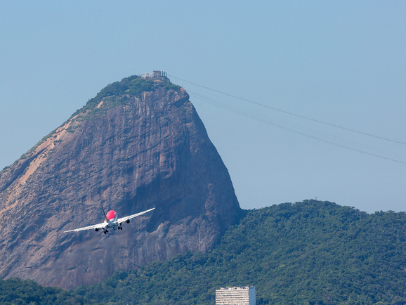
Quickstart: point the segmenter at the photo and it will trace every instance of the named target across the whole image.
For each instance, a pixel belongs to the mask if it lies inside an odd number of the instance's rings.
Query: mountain
[[[204,252],[213,247],[228,227],[238,221],[241,211],[227,170],[214,146],[209,139],[204,126],[184,89],[171,83],[166,77],[146,78],[131,76],[106,87],[58,128],[45,137],[34,147],[13,164],[0,172],[0,246],[0,277],[4,279],[15,277],[34,280],[42,285],[73,289],[78,286],[98,283],[118,270],[134,269],[156,260],[164,261],[176,254],[199,251]],[[102,222],[104,218],[101,208],[102,204],[106,209],[114,209],[121,217],[155,207],[154,211],[136,219],[119,231],[105,235],[100,232],[63,233],[67,230]]]
[[[82,296],[110,304],[214,304],[215,289],[227,286],[238,286],[255,285],[257,289],[257,304],[398,304],[406,304],[406,213],[380,212],[369,214],[350,207],[343,207],[330,202],[308,200],[297,203],[286,203],[256,210],[246,211],[246,216],[236,225],[230,227],[222,238],[220,243],[206,253],[191,253],[179,254],[164,262],[155,262],[136,270],[116,272],[114,276],[99,284],[88,287],[79,287],[74,291]]]

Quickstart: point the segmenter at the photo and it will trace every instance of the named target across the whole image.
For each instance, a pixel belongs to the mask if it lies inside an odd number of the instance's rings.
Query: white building
[[[233,287],[221,288],[216,291],[216,305],[256,305],[256,290],[255,286],[247,286],[243,287]]]

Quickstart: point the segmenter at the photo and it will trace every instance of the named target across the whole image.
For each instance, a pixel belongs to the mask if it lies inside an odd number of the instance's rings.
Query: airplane
[[[124,217],[120,218],[118,218],[118,213],[113,210],[109,211],[106,215],[105,213],[103,208],[102,207],[105,217],[105,221],[102,223],[90,226],[80,228],[72,230],[64,231],[64,233],[71,232],[76,232],[86,230],[94,229],[95,231],[99,231],[99,229],[102,229],[104,234],[107,234],[109,229],[111,228],[115,230],[118,229],[118,230],[122,230],[122,223],[127,222],[125,223],[129,223],[131,219],[142,215],[155,209],[155,208],[150,209],[139,213]]]

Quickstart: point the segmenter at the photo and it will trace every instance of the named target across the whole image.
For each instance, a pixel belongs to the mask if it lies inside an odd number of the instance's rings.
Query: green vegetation
[[[295,204],[287,203],[247,212],[237,225],[230,227],[215,248],[207,253],[188,253],[176,256],[165,262],[154,262],[137,270],[121,271],[99,284],[88,287],[79,286],[72,292],[65,292],[56,288],[44,288],[31,281],[9,280],[0,282],[0,304],[30,304],[85,304],[90,299],[107,304],[214,304],[215,289],[226,286],[256,285],[257,289],[257,304],[397,304],[406,304],[406,214],[392,212],[368,214],[350,207],[342,207],[333,203],[310,200]]]
[[[70,127],[69,127],[65,130],[71,133],[73,133],[76,129],[80,127],[82,125],[78,125]],[[61,142],[61,140],[56,140],[59,142]]]
[[[125,104],[128,99],[126,95],[140,97],[143,92],[149,92],[158,87],[162,87],[167,90],[171,90],[179,91],[180,87],[169,82],[169,80],[157,82],[152,79],[144,78],[135,75],[122,79],[121,81],[110,84],[100,91],[94,98],[90,99],[84,107],[76,111],[72,116],[72,117],[78,114],[83,113],[89,110],[95,111],[99,114],[104,113],[106,109],[114,107],[119,104]],[[102,100],[108,104],[107,107],[103,104],[103,109],[94,109]],[[92,113],[92,117],[98,114],[97,113]]]
[[[9,305],[16,304],[20,305],[59,304],[80,305],[89,304],[96,304],[95,302],[87,300],[82,297],[55,287],[44,287],[39,285],[33,281],[29,280],[23,281],[22,280],[13,278],[14,279],[0,280],[0,304]]]
[[[162,87],[166,90],[173,90],[179,92],[179,91],[181,87],[172,83],[168,82],[164,82],[162,85]]]
[[[255,285],[257,289],[257,304],[406,304],[406,293],[405,289],[406,277],[406,213],[378,212],[370,215],[350,207],[342,207],[330,202],[305,201],[297,204],[286,203],[257,210],[248,211],[239,224],[229,228],[217,246],[206,254],[201,253],[177,255],[168,261],[152,263],[138,270],[117,272],[110,278],[100,284],[89,287],[79,287],[74,291],[79,295],[110,304],[181,304],[214,304],[215,289],[226,286]]]
[[[135,75],[123,79],[119,82],[115,82],[107,86],[98,93],[95,98],[97,101],[101,101],[104,98],[110,96],[115,96],[123,94],[128,94],[140,97],[141,93],[145,92],[152,91],[154,87],[154,81],[150,79],[145,79]]]

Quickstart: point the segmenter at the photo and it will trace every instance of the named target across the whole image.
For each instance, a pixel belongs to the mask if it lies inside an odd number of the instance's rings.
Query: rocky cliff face
[[[100,282],[116,270],[131,269],[155,260],[164,260],[175,254],[187,251],[206,251],[217,241],[226,227],[238,220],[240,210],[228,172],[215,148],[209,139],[202,123],[189,99],[188,95],[182,88],[172,85],[167,79],[147,80],[134,76],[108,86],[67,121],[14,163],[0,173],[0,278],[18,277],[24,279],[33,279],[41,284],[68,288]],[[63,233],[63,231],[102,222],[104,218],[100,205],[107,209],[114,209],[121,217],[155,207],[153,212],[144,215],[125,225],[123,231],[110,232],[106,236],[102,232],[88,231],[76,233]]]

